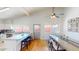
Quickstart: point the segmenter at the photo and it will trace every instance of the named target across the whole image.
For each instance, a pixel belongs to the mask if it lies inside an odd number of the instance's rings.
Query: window
[[[57,25],[52,25],[52,33],[59,33],[58,25],[56,24]]]
[[[44,28],[45,28],[45,32],[51,32],[51,25],[45,25]]]
[[[30,30],[29,26],[18,25],[14,25],[10,27],[12,28],[10,29],[12,29],[16,32],[29,32]]]

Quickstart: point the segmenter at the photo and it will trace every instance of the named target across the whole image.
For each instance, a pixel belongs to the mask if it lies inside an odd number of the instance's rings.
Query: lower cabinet
[[[4,42],[4,46],[6,51],[20,51],[21,47],[21,42],[19,42],[15,40],[5,40]]]

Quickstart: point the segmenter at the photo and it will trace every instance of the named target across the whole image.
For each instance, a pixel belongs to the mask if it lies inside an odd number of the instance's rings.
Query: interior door
[[[34,39],[40,39],[40,24],[33,24],[33,29],[34,35]]]

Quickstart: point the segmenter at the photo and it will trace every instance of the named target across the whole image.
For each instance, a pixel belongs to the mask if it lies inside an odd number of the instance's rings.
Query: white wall
[[[41,26],[41,38],[44,38],[44,35],[49,34],[45,32],[44,29],[44,25],[48,25],[51,24],[49,25],[53,24],[52,20],[51,20],[50,16],[52,12],[52,9],[51,8],[47,8],[49,9],[42,10],[33,14],[29,16],[26,16],[18,18],[14,19],[16,18],[12,19],[3,20],[4,24],[10,24],[17,25],[21,25],[30,26],[30,32],[33,33],[33,24],[40,24]],[[60,12],[63,12],[63,8],[59,8],[55,10],[58,10],[56,11],[58,15]]]
[[[25,16],[20,18],[14,19],[9,19],[3,23],[8,24],[19,25],[23,25],[31,27],[30,28],[30,32],[33,33],[33,24],[40,24],[41,26],[41,36],[42,38],[45,33],[44,30],[44,24],[51,24],[52,23],[50,17],[49,17],[51,13],[50,14],[51,10],[50,8],[49,10],[47,10],[33,14],[29,16]]]
[[[77,32],[68,32],[67,28],[68,26],[67,25],[67,21],[72,18],[79,17],[79,8],[77,7],[72,7],[70,8],[66,8],[65,12],[65,16],[64,20],[65,18],[64,27],[64,33],[75,41],[79,42],[79,33]]]

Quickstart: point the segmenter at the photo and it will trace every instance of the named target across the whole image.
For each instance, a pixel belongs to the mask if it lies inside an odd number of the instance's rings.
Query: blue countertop
[[[30,33],[20,33],[18,34],[12,34],[12,37],[9,37],[7,38],[3,36],[2,38],[1,36],[1,39],[12,40],[22,40],[28,37],[29,36],[31,36]]]

